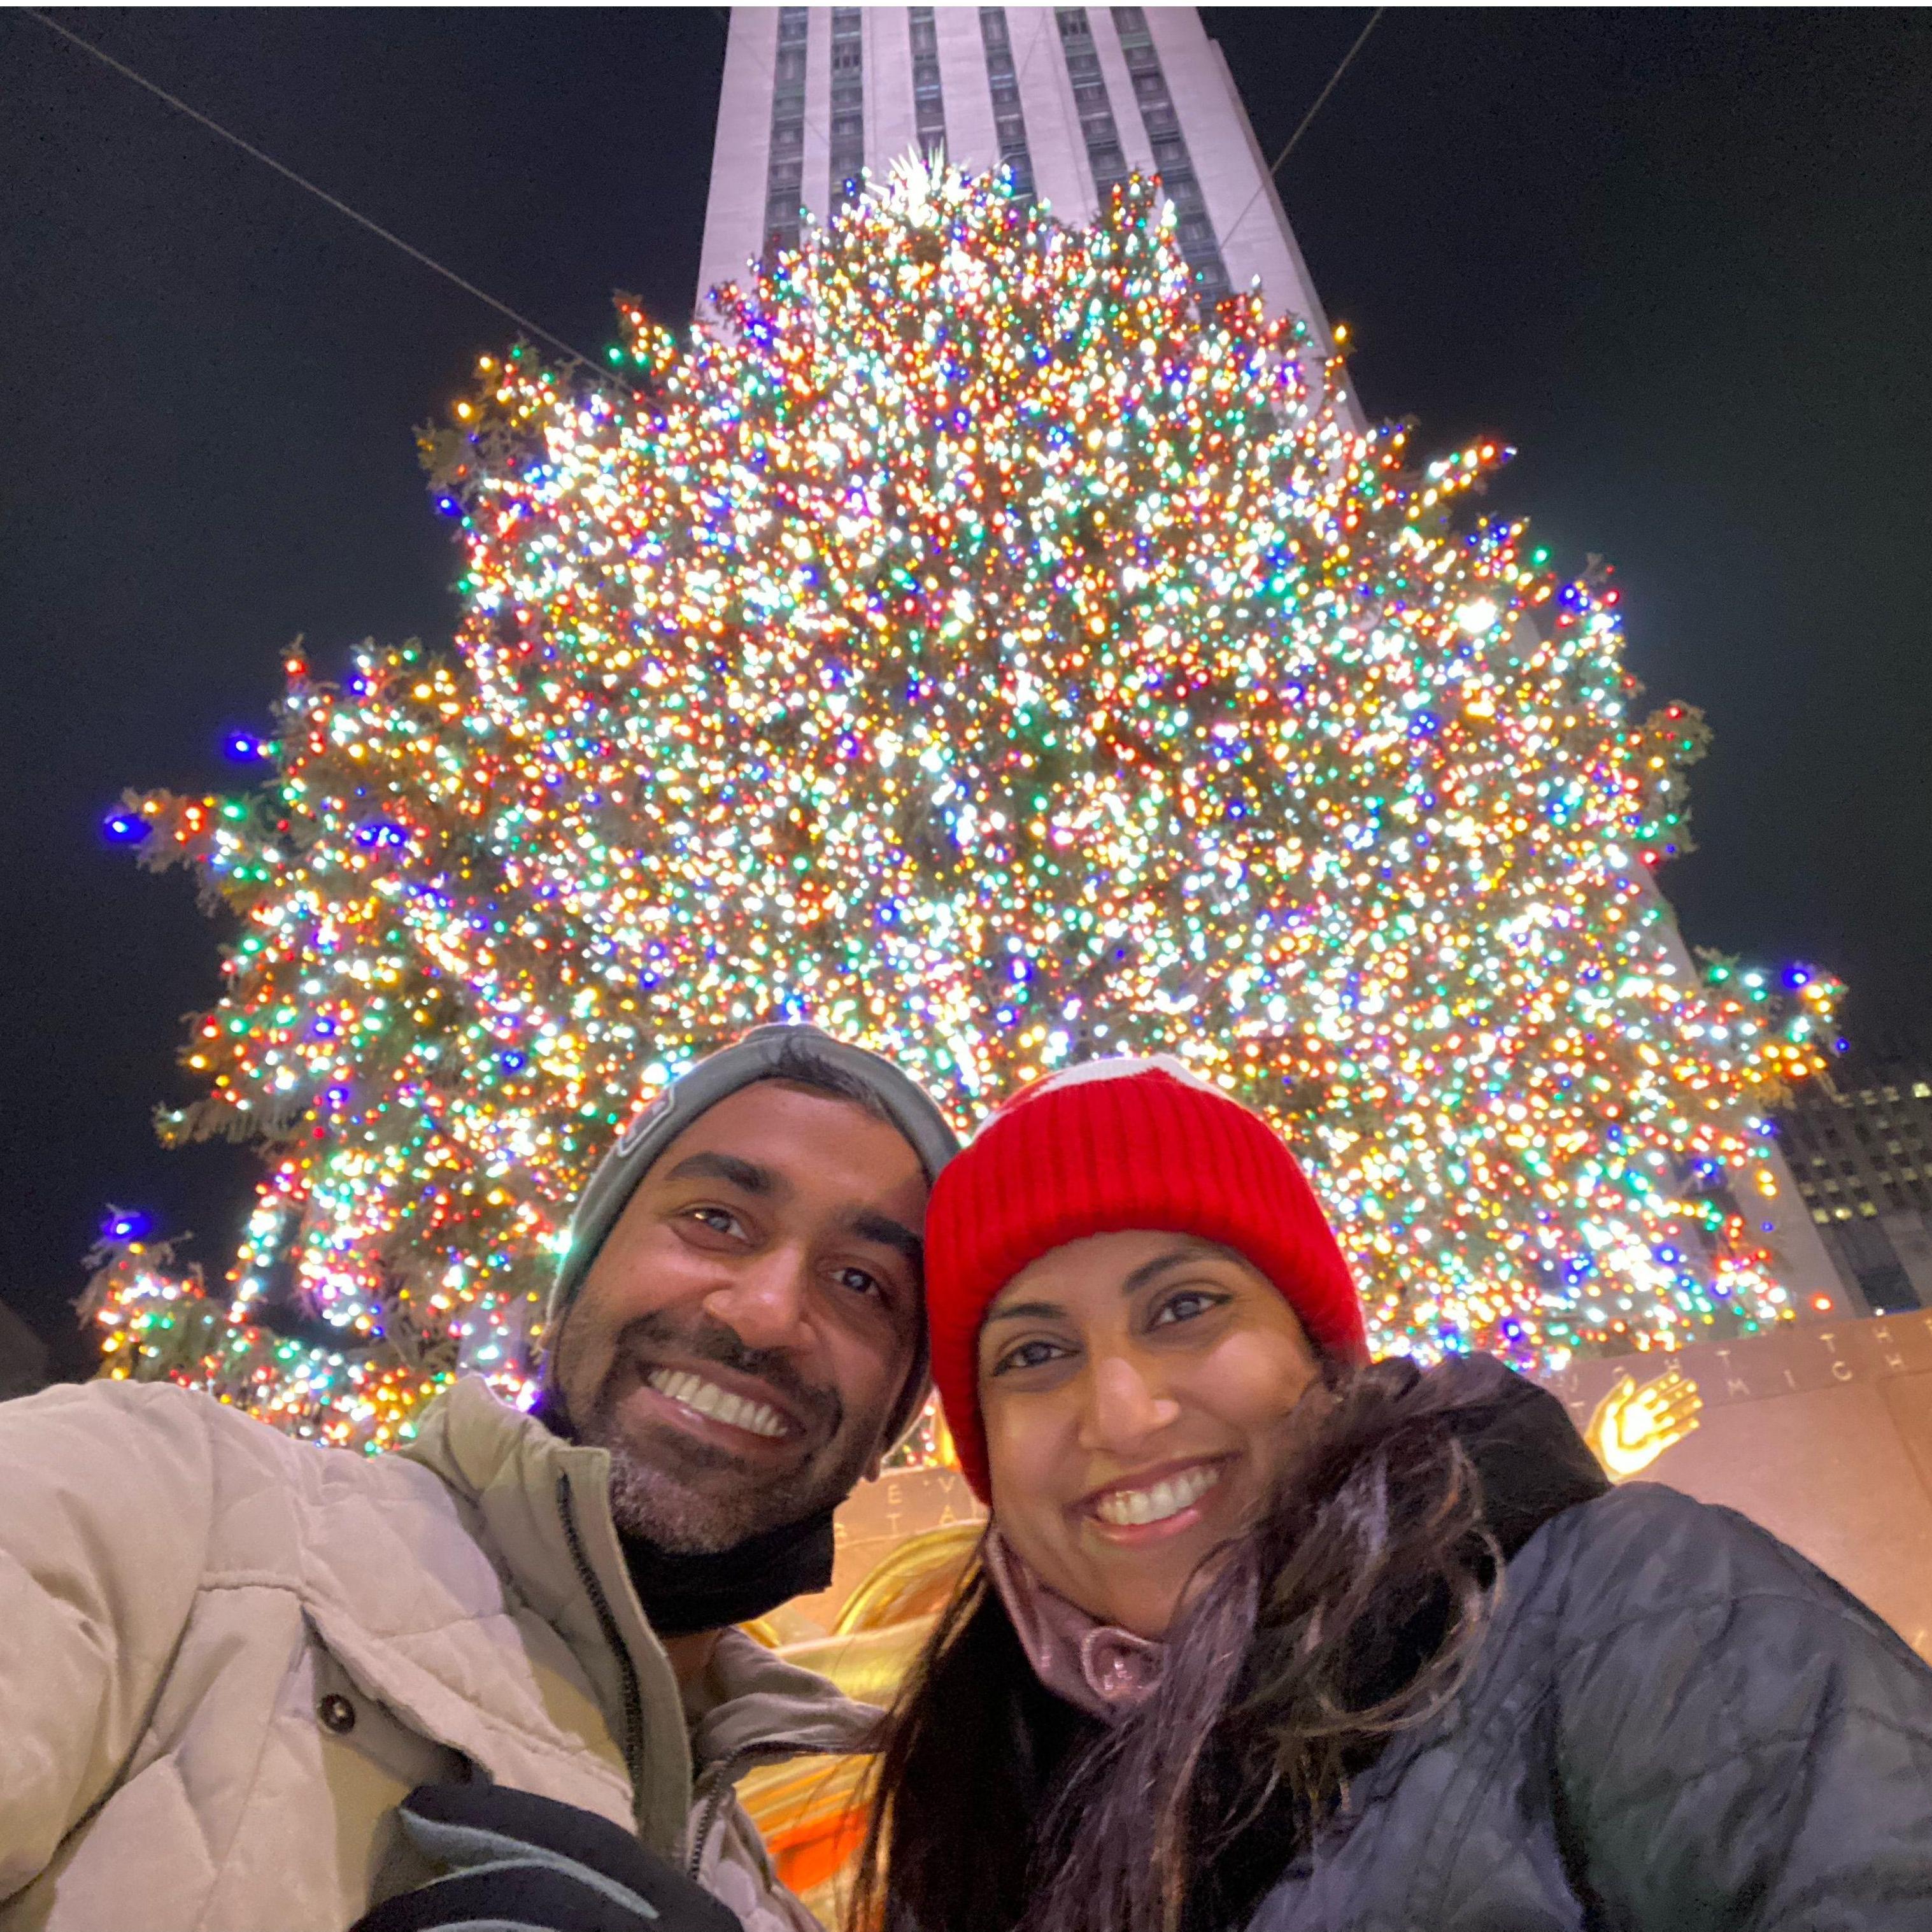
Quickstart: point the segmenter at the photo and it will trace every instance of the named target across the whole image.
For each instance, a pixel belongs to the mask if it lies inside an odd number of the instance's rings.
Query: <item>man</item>
[[[526,1415],[467,1379],[435,1401],[407,1448],[373,1459],[298,1443],[203,1396],[165,1384],[62,1387],[0,1410],[0,1928],[340,1932],[375,1902],[371,1924],[576,1922],[502,1902],[502,1886],[576,1884],[638,1904],[638,1924],[728,1923],[686,1910],[676,1864],[759,1932],[813,1924],[777,1883],[730,1784],[758,1757],[853,1749],[871,1714],[729,1628],[830,1581],[832,1510],[916,1415],[928,1387],[918,1243],[928,1186],[956,1144],[931,1100],[887,1063],[804,1028],[764,1028],[698,1064],[620,1139],[580,1200],[551,1304],[543,1400]],[[661,1896],[612,1868],[641,1846],[672,1889]],[[562,1839],[526,1856],[504,1850],[562,1820]]]

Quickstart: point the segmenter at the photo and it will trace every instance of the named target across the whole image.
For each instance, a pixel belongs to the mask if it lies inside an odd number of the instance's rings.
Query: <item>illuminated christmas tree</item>
[[[316,682],[298,654],[261,787],[233,799],[130,798],[110,826],[154,866],[186,862],[240,920],[222,1004],[194,1024],[186,1060],[209,1090],[164,1131],[259,1139],[268,1169],[227,1286],[212,1294],[152,1248],[110,1243],[92,1293],[115,1373],[175,1374],[302,1431],[380,1446],[459,1364],[525,1392],[535,1318],[573,1194],[620,1125],[686,1061],[761,1018],[804,1016],[901,1058],[947,1098],[962,1128],[1022,1080],[1098,1052],[1168,1050],[1282,1119],[1334,1216],[1387,1348],[1493,1348],[1523,1365],[1753,1330],[1789,1312],[1788,1295],[1734,1203],[1763,1158],[1777,1083],[1811,1070],[1836,989],[1826,981],[1688,971],[1646,869],[1682,843],[1683,768],[1702,748],[1701,721],[1681,706],[1637,720],[1607,583],[1560,584],[1519,526],[1475,522],[1468,493],[1506,453],[1488,444],[1420,464],[1398,430],[1357,436],[1336,407],[1346,372],[1309,362],[1302,333],[1241,296],[1203,316],[1158,194],[1130,183],[1091,230],[1067,231],[1000,184],[909,168],[719,304],[723,326],[682,347],[632,310],[605,383],[514,350],[426,445],[443,508],[461,522],[466,616],[452,651],[368,650],[342,688]]]

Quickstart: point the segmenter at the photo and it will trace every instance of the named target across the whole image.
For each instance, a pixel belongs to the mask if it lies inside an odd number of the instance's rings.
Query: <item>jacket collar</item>
[[[732,1628],[722,1631],[710,1667],[685,1693],[684,1707],[691,1729],[692,1753],[700,1772],[718,1765],[743,1764],[759,1757],[817,1754],[851,1755],[874,1749],[876,1732],[885,1714],[877,1707],[851,1700],[819,1674],[787,1661],[740,1629]]]
[[[1511,1558],[1544,1523],[1570,1508],[1607,1492],[1609,1480],[1556,1396],[1509,1369],[1492,1356],[1450,1358],[1430,1372],[1456,1390],[1459,1403],[1445,1417],[1477,1472],[1481,1485],[1484,1515],[1505,1560]]]

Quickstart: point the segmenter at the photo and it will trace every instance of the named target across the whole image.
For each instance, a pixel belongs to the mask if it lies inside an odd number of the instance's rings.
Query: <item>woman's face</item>
[[[978,1380],[996,1520],[1008,1541],[1047,1586],[1098,1619],[1153,1639],[1166,1632],[1191,1575],[1206,1555],[1252,1522],[1289,1450],[1288,1417],[1319,1373],[1316,1355],[1288,1304],[1253,1267],[1224,1248],[1184,1235],[1139,1231],[1095,1236],[1055,1249],[1012,1280],[992,1306],[979,1337]]]

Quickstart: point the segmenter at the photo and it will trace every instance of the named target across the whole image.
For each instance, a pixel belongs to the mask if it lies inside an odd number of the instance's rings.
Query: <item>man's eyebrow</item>
[[[986,1318],[986,1324],[1016,1318],[1058,1319],[1064,1317],[1066,1311],[1060,1305],[1044,1301],[1032,1301],[1003,1305],[994,1308]]]
[[[868,1210],[862,1210],[854,1216],[848,1224],[851,1232],[862,1239],[896,1250],[916,1268],[923,1268],[923,1245],[920,1238],[910,1229],[890,1217]]]
[[[781,1178],[772,1170],[731,1154],[716,1151],[703,1151],[690,1155],[670,1171],[665,1178],[670,1181],[695,1179],[722,1180],[753,1196],[771,1197],[784,1191]]]

